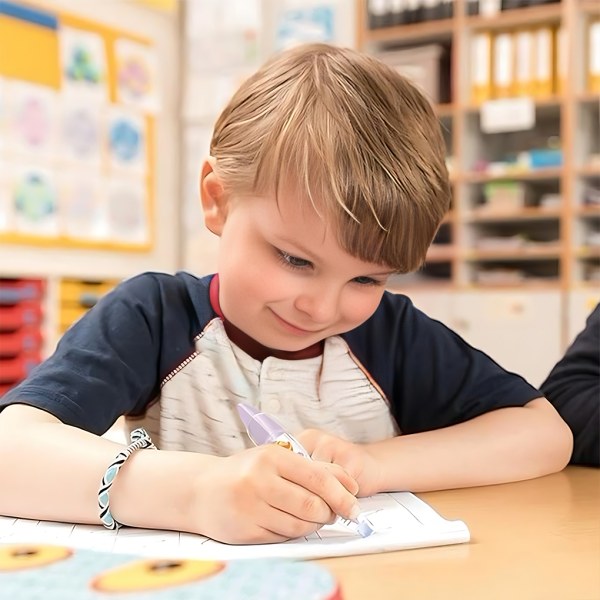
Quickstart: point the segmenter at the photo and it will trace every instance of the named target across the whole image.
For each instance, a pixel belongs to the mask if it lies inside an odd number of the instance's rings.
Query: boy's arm
[[[456,425],[425,432],[403,435],[372,444],[355,444],[317,430],[307,430],[299,435],[300,440],[315,460],[336,463],[346,469],[359,483],[359,495],[364,496],[383,491],[427,491],[495,484],[532,478],[558,471],[565,466],[571,453],[572,441],[571,432],[546,399],[538,398],[523,406],[497,409]]]
[[[335,513],[350,518],[359,510],[356,499],[357,483],[342,469],[309,461],[274,445],[268,445],[223,458],[188,452],[141,450],[133,453],[122,466],[110,491],[110,507],[115,520],[131,526],[186,531],[203,534],[228,543],[270,542],[305,535],[334,518]],[[99,524],[97,493],[102,476],[122,446],[98,436],[64,424],[48,413],[26,405],[14,404],[0,412],[0,456],[9,457],[0,461],[0,479],[2,486],[0,497],[0,514],[36,519]]]
[[[366,446],[367,451],[381,467],[380,491],[399,490],[422,491],[487,485],[532,478],[561,470],[568,462],[572,447],[572,436],[568,427],[546,399],[538,398],[521,407],[512,407],[495,410],[459,424],[437,430],[402,436]]]

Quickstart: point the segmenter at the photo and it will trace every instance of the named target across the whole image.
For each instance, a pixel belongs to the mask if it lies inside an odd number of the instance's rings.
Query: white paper
[[[533,99],[528,97],[521,97],[517,98],[511,98],[486,101],[481,105],[480,120],[481,130],[485,133],[497,133],[501,132],[530,130],[534,128],[536,120],[535,105]]]
[[[458,520],[450,521],[443,518],[428,504],[408,492],[385,494],[361,499],[361,507],[379,529],[366,539],[349,532],[341,526],[326,526],[311,536],[292,540],[283,543],[252,545],[229,545],[220,543],[202,536],[176,532],[144,530],[126,527],[114,532],[99,526],[90,526],[52,523],[4,517],[0,517],[0,543],[44,543],[119,553],[132,553],[143,556],[221,560],[269,558],[308,559],[377,553],[405,549],[463,543],[469,541],[470,533],[465,523]]]

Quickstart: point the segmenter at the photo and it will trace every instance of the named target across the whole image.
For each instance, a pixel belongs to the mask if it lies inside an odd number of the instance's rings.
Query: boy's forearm
[[[570,431],[551,405],[541,397],[522,407],[499,409],[458,425],[438,430],[398,437],[369,445],[368,450],[383,466],[381,491],[409,490],[418,492],[493,484],[532,478],[561,470],[568,462],[572,449],[572,436]]]
[[[0,460],[0,479],[3,483],[0,498],[0,514],[38,519],[99,524],[98,491],[101,479],[106,469],[123,446],[78,429],[64,425],[51,416],[41,413],[32,420],[30,406],[13,406],[0,413],[0,455],[12,458]],[[132,454],[118,473],[110,492],[111,510],[115,519],[127,525],[154,528],[189,530],[187,505],[191,483],[202,467],[203,460],[212,461],[214,457],[178,452],[165,452],[153,450],[140,450]]]

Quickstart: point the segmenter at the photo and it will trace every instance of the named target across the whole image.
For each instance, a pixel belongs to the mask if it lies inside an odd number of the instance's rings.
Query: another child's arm
[[[540,388],[572,430],[574,438],[574,447],[571,462],[578,464],[600,466],[600,303],[587,318],[585,328],[580,332],[561,360],[556,364]]]
[[[357,509],[356,499],[357,483],[342,469],[307,460],[274,445],[244,451],[231,457],[221,458],[189,452],[142,450],[133,453],[120,470],[110,492],[111,511],[117,520],[131,526],[189,531],[231,543],[271,542],[307,534],[335,517],[334,513],[351,518]],[[0,477],[2,484],[0,499],[0,514],[66,522],[99,523],[97,496],[102,475],[122,447],[118,444],[79,429],[64,424],[46,412],[26,405],[16,404],[5,408],[0,414]]]
[[[305,431],[298,437],[315,459],[340,464],[358,481],[361,495],[370,495],[382,491],[425,491],[495,484],[532,478],[561,470],[568,463],[572,446],[572,437],[569,429],[546,399],[538,398],[521,407],[503,408],[489,412],[459,424],[431,431],[400,436],[372,444],[354,444],[315,430]]]

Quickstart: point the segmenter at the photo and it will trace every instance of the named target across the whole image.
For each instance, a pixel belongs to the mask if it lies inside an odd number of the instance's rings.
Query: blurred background
[[[409,295],[418,306],[503,364],[539,385],[600,298],[600,4],[595,0],[145,0],[0,0],[0,395],[21,380],[33,366],[51,353],[63,332],[121,280],[145,270],[173,272],[184,269],[200,275],[215,271],[216,239],[203,228],[197,189],[200,163],[207,153],[214,120],[239,83],[274,53],[298,43],[318,40],[358,48],[380,57],[421,86],[437,110],[445,135],[448,166],[453,186],[453,202],[421,271],[392,280],[391,290]]]

